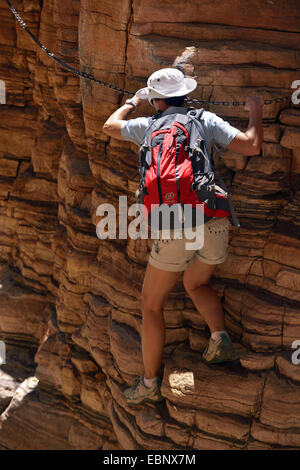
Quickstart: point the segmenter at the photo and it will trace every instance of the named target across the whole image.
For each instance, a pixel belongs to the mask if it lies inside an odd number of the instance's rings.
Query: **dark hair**
[[[167,98],[164,99],[165,103],[170,106],[177,106],[179,107],[184,105],[184,101],[186,97],[185,95],[183,96],[179,96]]]

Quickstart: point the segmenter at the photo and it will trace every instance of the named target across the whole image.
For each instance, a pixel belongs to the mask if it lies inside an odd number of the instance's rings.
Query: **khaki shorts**
[[[152,250],[149,257],[149,263],[156,268],[166,271],[185,271],[192,263],[195,256],[202,262],[208,264],[220,264],[224,262],[227,257],[228,253],[229,232],[231,225],[229,218],[220,218],[214,217],[204,224],[204,242],[202,248],[198,249],[186,249],[186,243],[193,241],[184,237],[184,233],[182,239],[164,239],[161,237],[153,242]]]

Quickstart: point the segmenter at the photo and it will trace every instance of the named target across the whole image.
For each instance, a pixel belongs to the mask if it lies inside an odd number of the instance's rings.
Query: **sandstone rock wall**
[[[165,312],[167,331],[162,392],[165,398],[163,404],[133,410],[126,405],[121,392],[142,372],[140,347],[141,319],[139,299],[150,241],[117,240],[101,241],[96,237],[96,207],[105,201],[118,207],[118,195],[128,195],[128,204],[133,203],[137,180],[136,146],[109,138],[102,133],[102,124],[125,98],[121,94],[70,73],[43,52],[13,18],[4,0],[0,0],[0,78],[6,83],[6,104],[0,107],[0,339],[6,342],[8,363],[0,368],[0,449],[265,449],[300,448],[300,411],[299,398],[300,366],[291,362],[292,342],[300,338],[299,174],[300,170],[300,108],[288,101],[265,106],[262,156],[244,157],[228,151],[215,160],[229,186],[242,228],[231,227],[229,259],[217,268],[212,283],[221,298],[226,315],[226,326],[241,354],[239,364],[208,366],[199,360],[209,334],[203,319],[195,310],[180,281],[169,298]],[[148,75],[159,68],[184,61],[186,74],[196,74],[199,85],[193,97],[214,100],[243,101],[248,93],[259,91],[266,99],[292,95],[291,82],[300,79],[300,9],[297,0],[249,1],[240,6],[240,1],[122,0],[100,2],[93,0],[13,0],[13,4],[43,44],[70,65],[132,92],[143,86]],[[206,108],[245,131],[249,114],[241,107],[211,106]],[[152,113],[145,105],[139,114]]]

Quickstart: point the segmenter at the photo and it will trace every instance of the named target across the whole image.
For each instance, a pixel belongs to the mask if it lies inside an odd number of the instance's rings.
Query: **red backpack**
[[[164,116],[158,114],[153,116],[149,126],[146,131],[143,143],[140,148],[139,163],[140,183],[138,193],[140,202],[144,204],[148,211],[148,220],[151,226],[151,210],[159,205],[188,204],[194,208],[203,202],[204,222],[213,217],[227,217],[232,214],[235,225],[240,226],[234,213],[233,206],[223,180],[219,177],[219,185],[215,181],[214,162],[208,150],[206,143],[200,134],[201,130],[199,121],[204,109],[189,108],[186,114],[168,114]]]

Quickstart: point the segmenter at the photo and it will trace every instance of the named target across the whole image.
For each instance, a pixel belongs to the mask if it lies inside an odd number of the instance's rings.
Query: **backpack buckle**
[[[196,116],[197,110],[193,107],[189,107],[187,111],[187,114],[194,116]]]

